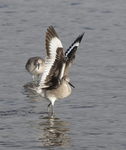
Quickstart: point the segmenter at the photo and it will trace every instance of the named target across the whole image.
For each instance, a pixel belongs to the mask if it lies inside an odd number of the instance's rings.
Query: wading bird
[[[26,69],[32,76],[33,81],[38,81],[40,77],[44,70],[44,66],[45,62],[43,58],[39,57],[35,56],[37,57],[33,57],[29,58],[25,66]]]
[[[45,41],[47,57],[45,59],[44,70],[40,80],[38,84],[38,86],[30,87],[30,89],[34,90],[38,93],[44,97],[49,100],[48,111],[49,115],[50,113],[52,117],[55,109],[53,109],[55,101],[59,99],[62,99],[69,96],[71,94],[73,85],[70,83],[69,70],[74,59],[75,59],[75,55],[78,47],[83,37],[84,33],[78,36],[76,39],[66,51],[67,52],[64,52],[63,47],[58,35],[55,30],[53,26],[49,26],[47,30],[46,35]]]

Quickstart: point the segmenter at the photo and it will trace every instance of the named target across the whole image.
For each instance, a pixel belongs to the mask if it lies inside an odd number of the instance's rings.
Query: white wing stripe
[[[75,42],[77,43],[74,43],[72,47],[70,47],[70,49],[66,52],[65,56],[67,57],[68,55],[75,46],[77,46],[78,47],[80,43],[79,42]]]
[[[41,87],[41,88],[45,87],[45,81],[47,76],[48,76],[51,69],[54,63],[56,58],[56,54],[57,48],[63,48],[61,41],[56,37],[52,38],[49,44],[49,49],[50,57],[48,58],[47,56],[45,63],[45,70],[43,74],[39,83],[39,84]]]

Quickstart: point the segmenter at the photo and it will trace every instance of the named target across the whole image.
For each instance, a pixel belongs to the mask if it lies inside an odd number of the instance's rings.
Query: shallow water
[[[125,150],[126,148],[126,4],[125,0],[105,0],[81,0],[75,1],[59,0],[47,1],[37,0],[38,1],[30,0],[1,0],[0,5],[0,85],[0,150],[20,150],[24,149],[41,150],[41,149],[48,150],[57,150],[61,149],[74,150]],[[49,25],[53,25],[58,33],[61,39],[65,49],[67,48],[80,33],[85,32],[85,36],[78,50],[75,63],[71,69],[71,79],[76,88],[73,91],[71,96],[63,100],[60,100],[55,103],[55,118],[49,119],[47,115],[47,108],[48,102],[42,98],[26,91],[23,86],[28,82],[31,81],[31,77],[25,70],[24,66],[28,58],[32,56],[45,56],[44,45],[45,30]]]

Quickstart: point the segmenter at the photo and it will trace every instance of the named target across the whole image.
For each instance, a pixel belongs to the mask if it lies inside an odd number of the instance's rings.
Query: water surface
[[[51,1],[33,0],[1,0],[0,5],[0,85],[0,150],[21,150],[25,149],[40,150],[54,150],[64,149],[71,150],[125,150],[126,148],[126,4],[125,0],[105,0],[80,0],[76,1],[56,0]],[[47,115],[47,108],[48,102],[42,98],[26,91],[23,86],[27,83],[31,81],[31,77],[25,70],[24,66],[28,58],[34,56],[45,56],[45,47],[44,43],[46,30],[49,25],[53,25],[58,33],[61,39],[65,49],[67,49],[76,37],[83,32],[85,32],[85,36],[77,52],[77,55],[75,63],[71,69],[71,79],[76,88],[73,91],[71,96],[63,100],[60,100],[55,103],[55,119],[49,119]]]

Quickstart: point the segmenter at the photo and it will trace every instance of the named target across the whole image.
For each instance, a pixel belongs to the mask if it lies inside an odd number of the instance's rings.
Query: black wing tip
[[[76,40],[76,43],[78,40],[79,44],[81,42],[83,37],[85,33],[84,31],[83,33],[78,36]]]
[[[79,43],[80,44],[81,41],[82,41],[82,39],[85,33],[84,31],[82,34],[79,35],[79,36],[75,39],[75,41],[71,44],[71,46],[66,50],[65,55],[67,58],[69,54],[74,50],[77,50],[78,47],[79,45],[78,46],[75,45],[75,46],[73,47],[74,44]],[[72,49],[71,48],[72,48]],[[71,49],[71,50],[70,49]],[[69,50],[70,50],[70,51]]]
[[[47,30],[54,30],[54,26],[50,25],[51,26],[48,26]]]
[[[59,37],[54,27],[55,26],[50,25],[49,27],[48,25],[47,32],[45,32],[53,37],[58,37],[59,39]]]

